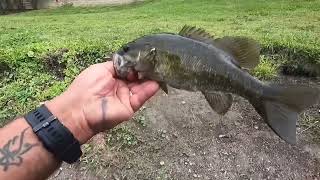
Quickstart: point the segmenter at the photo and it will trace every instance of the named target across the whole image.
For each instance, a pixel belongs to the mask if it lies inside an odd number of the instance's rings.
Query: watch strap
[[[43,144],[46,149],[52,153],[58,158],[70,164],[75,162],[81,157],[82,153],[80,143],[76,140],[71,132],[49,111],[45,105],[41,105],[40,107],[28,113],[25,118],[32,128],[34,133],[35,133]]]

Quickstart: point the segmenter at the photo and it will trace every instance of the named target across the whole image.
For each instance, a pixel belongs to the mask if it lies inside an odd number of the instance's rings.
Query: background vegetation
[[[257,0],[203,0],[199,1],[189,0],[157,0],[117,7],[73,7],[69,6],[51,10],[40,10],[8,15],[0,17],[0,120],[1,124],[17,115],[21,115],[37,105],[41,102],[60,94],[80,71],[91,64],[103,61],[103,57],[109,54],[128,41],[145,34],[161,32],[178,32],[184,24],[195,25],[204,28],[215,36],[238,35],[248,36],[257,39],[263,47],[263,60],[260,66],[252,72],[260,79],[270,79],[280,71],[290,74],[309,76],[319,76],[320,64],[320,16],[319,11],[320,1],[314,0],[271,0],[267,1]]]

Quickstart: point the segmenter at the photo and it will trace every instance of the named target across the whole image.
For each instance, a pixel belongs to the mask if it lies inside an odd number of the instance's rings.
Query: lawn
[[[216,36],[233,35],[239,35],[248,36],[256,39],[263,45],[263,52],[269,59],[273,59],[278,63],[287,65],[292,68],[289,72],[306,74],[303,65],[308,64],[314,76],[320,68],[320,0],[271,0],[267,1],[261,0],[203,0],[199,1],[191,0],[157,0],[117,7],[92,7],[84,8],[66,7],[57,9],[32,11],[23,13],[0,16],[0,125],[17,115],[21,115],[45,100],[54,97],[63,91],[77,74],[84,68],[94,63],[103,61],[103,57],[120,47],[124,43],[142,35],[159,32],[178,32],[184,24],[195,25],[201,27]]]

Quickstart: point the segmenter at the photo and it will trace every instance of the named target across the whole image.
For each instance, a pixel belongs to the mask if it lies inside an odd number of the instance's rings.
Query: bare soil
[[[51,179],[160,179],[201,179],[205,180],[210,179],[320,179],[320,145],[311,139],[311,130],[298,125],[297,145],[292,146],[282,140],[268,127],[245,99],[236,96],[231,110],[224,116],[220,116],[210,109],[202,94],[173,89],[171,89],[168,96],[160,92],[146,104],[146,109],[141,112],[145,117],[146,127],[133,120],[123,124],[120,126],[129,128],[137,140],[137,144],[126,147],[120,147],[119,143],[111,146],[106,140],[110,133],[100,134],[90,142],[93,148],[86,153],[81,163],[70,166],[64,164],[61,169],[54,174]],[[319,116],[320,105],[316,105],[305,112]],[[284,78],[280,81],[300,83],[301,79],[289,78]],[[319,81],[311,81],[307,79],[302,82],[320,85]]]

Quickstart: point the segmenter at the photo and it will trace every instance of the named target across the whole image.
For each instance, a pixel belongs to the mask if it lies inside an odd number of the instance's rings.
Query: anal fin
[[[214,111],[221,115],[224,115],[230,108],[232,104],[233,99],[231,94],[227,93],[219,92],[214,91],[216,92],[203,92],[204,95],[209,104]]]

